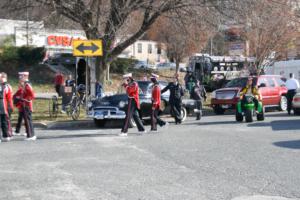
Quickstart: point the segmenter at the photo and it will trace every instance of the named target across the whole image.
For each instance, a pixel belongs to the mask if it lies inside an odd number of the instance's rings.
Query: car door
[[[270,103],[270,95],[268,89],[268,82],[266,78],[264,77],[259,77],[257,83],[257,85],[259,89],[260,94],[262,98],[262,101],[263,105],[269,105]]]
[[[274,77],[267,77],[268,85],[269,91],[268,91],[270,95],[270,103],[268,104],[273,105],[274,105],[278,104],[278,100],[279,102],[278,97],[279,89],[280,88],[276,87],[276,83],[275,82]]]

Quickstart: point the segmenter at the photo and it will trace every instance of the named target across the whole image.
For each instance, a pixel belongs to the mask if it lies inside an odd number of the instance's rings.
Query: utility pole
[[[26,45],[29,46],[29,15],[28,4],[28,0],[26,0]]]

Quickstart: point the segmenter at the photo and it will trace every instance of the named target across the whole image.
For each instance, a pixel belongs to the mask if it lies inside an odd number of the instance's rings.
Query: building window
[[[151,54],[152,54],[152,44],[148,44],[148,53]]]
[[[138,53],[142,53],[142,44],[140,43],[138,43]]]

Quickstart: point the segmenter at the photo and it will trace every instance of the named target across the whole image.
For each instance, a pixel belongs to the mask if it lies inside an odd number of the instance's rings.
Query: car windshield
[[[241,88],[245,87],[247,83],[248,78],[246,77],[242,78],[237,78],[232,80],[225,85],[226,88],[238,87]]]
[[[146,81],[138,81],[138,83],[139,87],[143,94],[147,94],[148,89],[149,90],[151,83]]]

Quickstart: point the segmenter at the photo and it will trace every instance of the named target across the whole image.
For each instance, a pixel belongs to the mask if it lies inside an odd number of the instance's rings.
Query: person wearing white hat
[[[32,87],[30,83],[29,82],[29,72],[19,72],[19,78],[20,86],[19,91],[18,91],[20,95],[19,104],[19,112],[20,116],[24,119],[26,132],[27,136],[26,140],[31,141],[33,141],[37,139],[35,135],[34,129],[32,121],[32,114],[33,108],[32,104],[35,97],[35,95]]]
[[[143,124],[140,118],[138,110],[140,109],[139,94],[139,89],[138,84],[132,77],[132,73],[128,73],[128,74],[123,75],[124,83],[122,84],[125,88],[128,96],[128,104],[126,112],[126,116],[124,122],[120,135],[121,136],[127,136],[128,129],[129,127],[129,123],[132,117],[133,117],[134,120],[137,126],[139,133],[144,133],[145,131]]]
[[[157,132],[157,125],[158,123],[161,127],[167,125],[165,124],[167,123],[160,119],[159,115],[161,102],[161,89],[159,85],[158,80],[159,76],[153,73],[152,72],[150,80],[153,84],[152,89],[152,104],[151,123],[151,131],[153,132]]]

